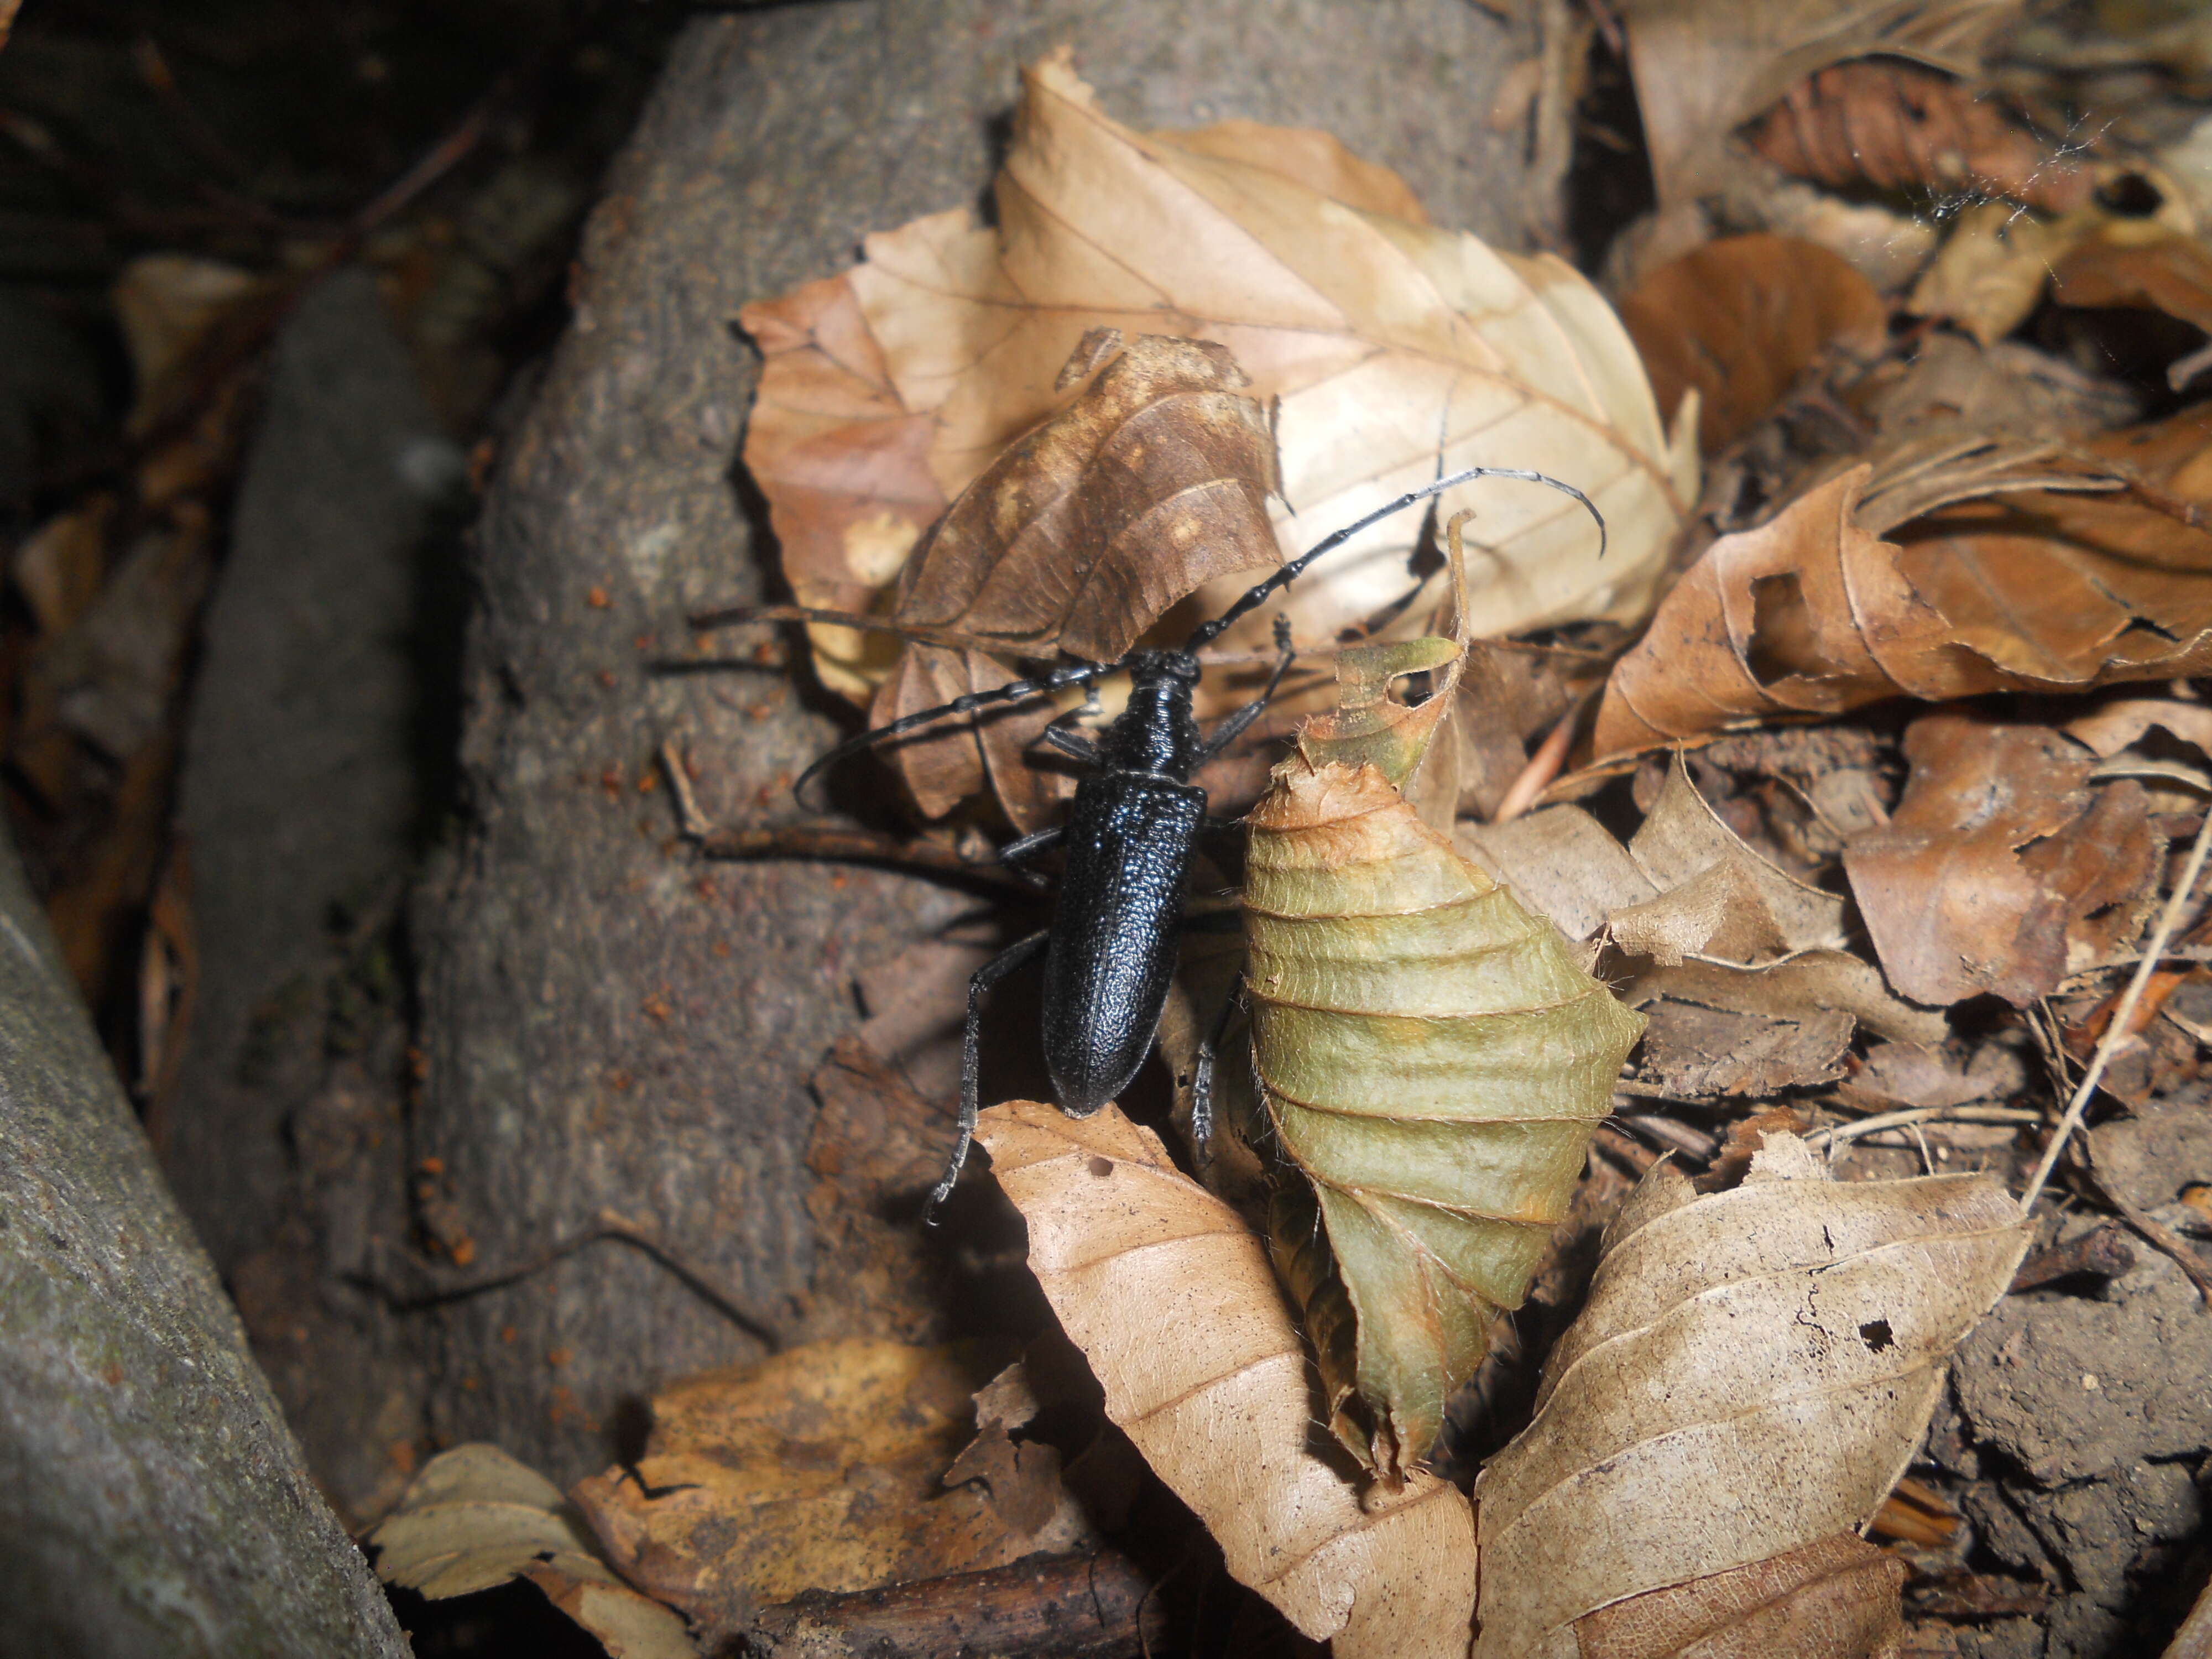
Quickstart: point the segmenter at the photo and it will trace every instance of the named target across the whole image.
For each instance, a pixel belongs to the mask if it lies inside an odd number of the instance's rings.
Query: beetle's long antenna
[[[1592,514],[1600,532],[1599,557],[1604,556],[1607,532],[1602,514],[1581,490],[1553,477],[1528,470],[1478,466],[1454,473],[1407,493],[1331,534],[1298,558],[1279,568],[1265,580],[1247,592],[1220,616],[1198,628],[1183,649],[1193,653],[1212,641],[1277,590],[1287,585],[1311,562],[1370,526],[1412,505],[1474,479],[1488,476],[1541,483],[1573,497]]]
[[[923,710],[856,735],[819,757],[802,773],[793,787],[794,798],[801,798],[811,781],[848,757],[921,729],[946,717],[963,715],[994,703],[1015,702],[1048,694],[1071,685],[1091,683],[1119,671],[1127,665],[1120,660],[1110,663],[1083,663],[1066,665],[1027,679],[1018,680],[988,691],[967,694],[932,708]]]
[[[961,651],[985,643],[974,636],[898,623],[883,617],[813,607],[793,605],[740,605],[717,608],[687,617],[687,623],[693,629],[703,630],[743,623],[793,622],[829,625],[854,630],[886,633],[913,641]]]

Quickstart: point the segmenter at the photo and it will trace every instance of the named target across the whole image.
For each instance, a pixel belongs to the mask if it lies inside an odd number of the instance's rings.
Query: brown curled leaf
[[[1917,1445],[1942,1384],[1947,1356],[2004,1292],[2027,1243],[2017,1203],[1987,1175],[1838,1184],[1795,1136],[1771,1133],[1741,1188],[1699,1199],[1668,1164],[1654,1169],[1613,1221],[1587,1305],[1547,1361],[1533,1425],[1486,1467],[1476,1485],[1483,1565],[1478,1659],[1577,1659],[1579,1622],[1632,1598],[1762,1562],[1862,1527],[1876,1510]]]
[[[1899,59],[1869,57],[1833,65],[1796,82],[1747,135],[1753,149],[1787,173],[1839,190],[1870,185],[1881,191],[1925,187],[1949,193],[1971,189],[2047,211],[2063,212],[2086,205],[2094,180],[2089,168],[2063,159],[1987,94],[1954,76]]]
[[[2181,678],[2212,668],[2212,534],[2191,522],[2212,506],[2212,410],[2200,405],[2155,424],[2102,434],[2061,459],[2033,447],[1959,444],[1880,476],[1863,465],[1808,491],[1763,526],[1717,540],[1662,602],[1644,640],[1613,668],[1596,721],[1593,744],[1598,757],[1626,754],[1760,718],[1844,711],[1895,696],[1942,702],[1997,690],[2076,690],[2125,681]]]
[[[1018,1101],[985,1109],[976,1130],[1000,1184],[1028,1224],[1030,1264],[1066,1334],[1083,1352],[1105,1392],[1107,1413],[1214,1535],[1231,1575],[1267,1597],[1308,1638],[1333,1640],[1340,1659],[1459,1659],[1467,1653],[1474,1592],[1474,1525],[1466,1499],[1451,1486],[1417,1474],[1396,1494],[1364,1485],[1314,1448],[1307,1358],[1260,1241],[1233,1209],[1176,1170],[1158,1138],[1109,1106],[1090,1119],[1071,1120],[1049,1105]]]
[[[2132,780],[2091,787],[2095,756],[2057,732],[2034,725],[1991,720],[1970,712],[1939,711],[1914,721],[1903,741],[1912,774],[1889,824],[1855,835],[1844,848],[1844,866],[1887,977],[1906,996],[1936,1006],[1992,992],[2021,1006],[2051,992],[2068,974],[2110,957],[2139,931],[2156,898],[2165,842],[2150,824],[2146,792]]]
[[[1430,1454],[1449,1395],[1480,1364],[1496,1314],[1519,1305],[1552,1232],[1565,1213],[1595,1125],[1609,1113],[1613,1081],[1644,1024],[1577,963],[1565,940],[1427,825],[1375,767],[1316,762],[1303,751],[1276,769],[1274,786],[1251,815],[1244,902],[1255,1063],[1272,1143],[1294,1168],[1291,1204],[1319,1207],[1328,1261],[1296,1242],[1284,1270],[1308,1309],[1337,1437],[1387,1480],[1396,1480]],[[1353,1317],[1317,1318],[1317,1305],[1340,1309],[1338,1282]]]
[[[1717,240],[1650,271],[1620,303],[1620,313],[1650,374],[1660,409],[1672,412],[1692,388],[1698,393],[1699,444],[1710,454],[1765,418],[1801,374],[1832,345],[1870,353],[1881,344],[1887,310],[1867,279],[1838,255],[1813,242],[1765,233]]]
[[[1620,0],[1618,8],[1626,25],[1630,62],[1662,206],[1724,187],[1734,167],[1727,141],[1734,130],[1766,110],[1804,78],[1846,60],[1878,54],[1966,74],[1978,68],[1982,41],[2017,9],[2017,0],[1941,0],[1933,5],[1908,0]]]

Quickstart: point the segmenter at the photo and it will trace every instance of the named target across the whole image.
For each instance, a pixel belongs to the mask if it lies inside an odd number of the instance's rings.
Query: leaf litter
[[[1948,1652],[1951,1625],[1904,1622],[1900,1584],[1926,1617],[2064,1632],[2079,1614],[2053,1553],[2056,1481],[2106,1481],[2124,1455],[2063,1471],[2034,1425],[2080,1414],[2087,1327],[2052,1365],[2020,1357],[2051,1307],[2096,1313],[2063,1274],[2002,1299],[2034,1236],[2002,1182],[2033,1157],[2033,1113],[2107,1032],[2106,1117],[2068,1173],[2073,1197],[2188,1228],[2202,1107],[2196,1028],[2158,1014],[2190,957],[2123,1032],[2110,994],[2206,793],[2206,438],[2180,357],[2166,400],[2019,334],[2030,315],[2203,313],[2202,248],[2169,215],[2131,230],[1975,73],[1997,6],[1622,7],[1663,198],[1707,196],[1753,150],[1815,185],[1974,193],[1935,264],[1877,282],[1781,235],[1712,240],[1648,276],[1613,320],[1586,286],[1428,226],[1409,191],[1322,137],[1229,124],[1196,134],[1138,134],[1106,118],[1061,58],[1033,70],[990,228],[955,212],[871,238],[864,265],[746,312],[769,364],[748,446],[801,605],[898,622],[905,647],[817,622],[816,669],[880,723],[1066,653],[1107,656],[1437,465],[1480,414],[1486,455],[1560,471],[1571,428],[1627,557],[1598,570],[1515,508],[1482,503],[1489,577],[1455,608],[1402,529],[1303,586],[1289,607],[1304,646],[1383,623],[1393,643],[1296,685],[1308,750],[1255,817],[1243,890],[1261,909],[1283,846],[1319,834],[1332,879],[1369,879],[1352,841],[1373,835],[1390,874],[1520,907],[1514,939],[1611,1029],[1588,1055],[1587,1109],[1554,1122],[1501,1280],[1476,1296],[1403,1240],[1363,1261],[1352,1217],[1460,1220],[1421,1158],[1341,1158],[1299,1140],[1306,1066],[1407,1104],[1408,1062],[1438,1010],[1354,1007],[1339,994],[1382,974],[1371,948],[1322,959],[1251,941],[1252,1014],[1224,1025],[1222,1112],[1302,1170],[1295,1182],[1227,1143],[1189,1179],[1158,1138],[1112,1109],[1081,1123],[1025,1101],[987,1112],[981,1139],[1027,1229],[1028,1261],[1127,1440],[1213,1535],[1231,1572],[1341,1653]],[[617,1565],[728,1635],[798,1583],[714,1542],[767,1464],[898,1469],[906,1520],[823,1547],[811,1589],[940,1577],[1019,1546],[1079,1550],[1128,1521],[1139,1475],[1084,1481],[1029,1430],[1052,1415],[1019,1367],[979,1393],[949,1350],[905,1349],[807,1429],[758,1426],[856,1360],[823,1346],[803,1364],[665,1395],[646,1468],[606,1475],[589,1499]],[[933,1103],[862,1048],[823,1073],[815,1220],[870,1319],[925,1294],[926,1273],[883,1273],[896,1203],[927,1179]],[[906,749],[897,763],[927,815],[988,788],[1018,827],[1048,822],[1063,787],[1024,752],[1054,706]],[[1196,945],[1174,1065],[1183,1074],[1237,957]],[[1498,1419],[1469,1511],[1454,1437],[1486,1410]],[[2194,1406],[2161,1394],[2166,1458],[2212,1446]],[[1480,634],[1551,633],[1425,657],[1417,635],[1451,621]],[[2134,1323],[2099,1331],[2139,1358],[2154,1297],[2122,1287]],[[1514,1436],[1511,1370],[1541,1365],[1530,1423]],[[1408,915],[1296,915],[1380,939]],[[1695,528],[1693,419],[1717,464]],[[1575,769],[1534,813],[1519,809],[1571,744]],[[1527,414],[1579,374],[1566,427]],[[1092,256],[1108,235],[1156,262],[1109,269]],[[1261,1221],[1268,1181],[1306,1203]],[[2007,1376],[2026,1363],[2043,1393],[2022,1407]],[[1216,270],[1248,283],[1238,307],[1214,303]],[[1432,678],[1425,704],[1389,696],[1408,673]],[[888,1408],[916,1437],[878,1446]],[[1363,1018],[1406,1027],[1360,1048]],[[2193,909],[2172,948],[2203,951]],[[2017,1468],[1977,1464],[1977,1436]]]

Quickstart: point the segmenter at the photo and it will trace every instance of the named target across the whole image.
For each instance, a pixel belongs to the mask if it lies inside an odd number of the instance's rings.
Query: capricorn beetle
[[[1259,696],[1201,735],[1191,708],[1201,668],[1196,653],[1322,556],[1379,520],[1460,484],[1485,476],[1540,483],[1572,496],[1597,518],[1603,555],[1604,520],[1581,490],[1534,471],[1475,466],[1409,491],[1326,538],[1252,587],[1176,649],[1135,649],[1113,662],[1078,662],[927,709],[860,734],[818,758],[794,784],[794,793],[848,757],[950,717],[964,716],[988,705],[1024,701],[1126,672],[1131,683],[1127,702],[1097,742],[1055,724],[1043,734],[1054,747],[1096,769],[1079,781],[1066,822],[1021,837],[1000,849],[1000,861],[1012,866],[1059,847],[1066,857],[1051,926],[1022,939],[974,973],[969,989],[957,1146],[924,1210],[930,1219],[954,1187],[969,1151],[978,1112],[981,1000],[991,987],[1042,953],[1042,1048],[1058,1106],[1070,1116],[1085,1118],[1117,1097],[1133,1079],[1153,1044],[1177,957],[1184,879],[1200,830],[1230,826],[1206,817],[1206,794],[1189,780],[1258,720],[1295,657],[1286,618],[1277,618],[1278,661]]]

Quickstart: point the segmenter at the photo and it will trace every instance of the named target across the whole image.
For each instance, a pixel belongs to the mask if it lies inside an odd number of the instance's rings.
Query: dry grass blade
[[[1832,1184],[1802,1140],[1770,1133],[1742,1188],[1699,1200],[1670,1168],[1655,1170],[1614,1219],[1587,1306],[1548,1361],[1533,1425],[1486,1467],[1477,1484],[1484,1567],[1479,1656],[1522,1659],[1576,1655],[1577,1622],[1628,1598],[1757,1563],[1859,1527],[1874,1513],[1917,1443],[1942,1382],[1945,1357],[2005,1291],[2027,1243],[2018,1207],[1996,1181],[1979,1176]]]
[[[1176,1170],[1157,1138],[1109,1106],[1091,1119],[1070,1120],[1049,1105],[1020,1101],[986,1109],[976,1131],[999,1181],[1028,1223],[1030,1263],[1068,1336],[1081,1348],[1105,1391],[1107,1413],[1215,1536],[1232,1575],[1265,1595],[1307,1637],[1332,1640],[1340,1659],[1457,1659],[1468,1651],[1474,1589],[1473,1523],[1466,1500],[1450,1486],[1416,1474],[1395,1494],[1368,1487],[1314,1447],[1308,1363],[1260,1242],[1233,1210]]]

